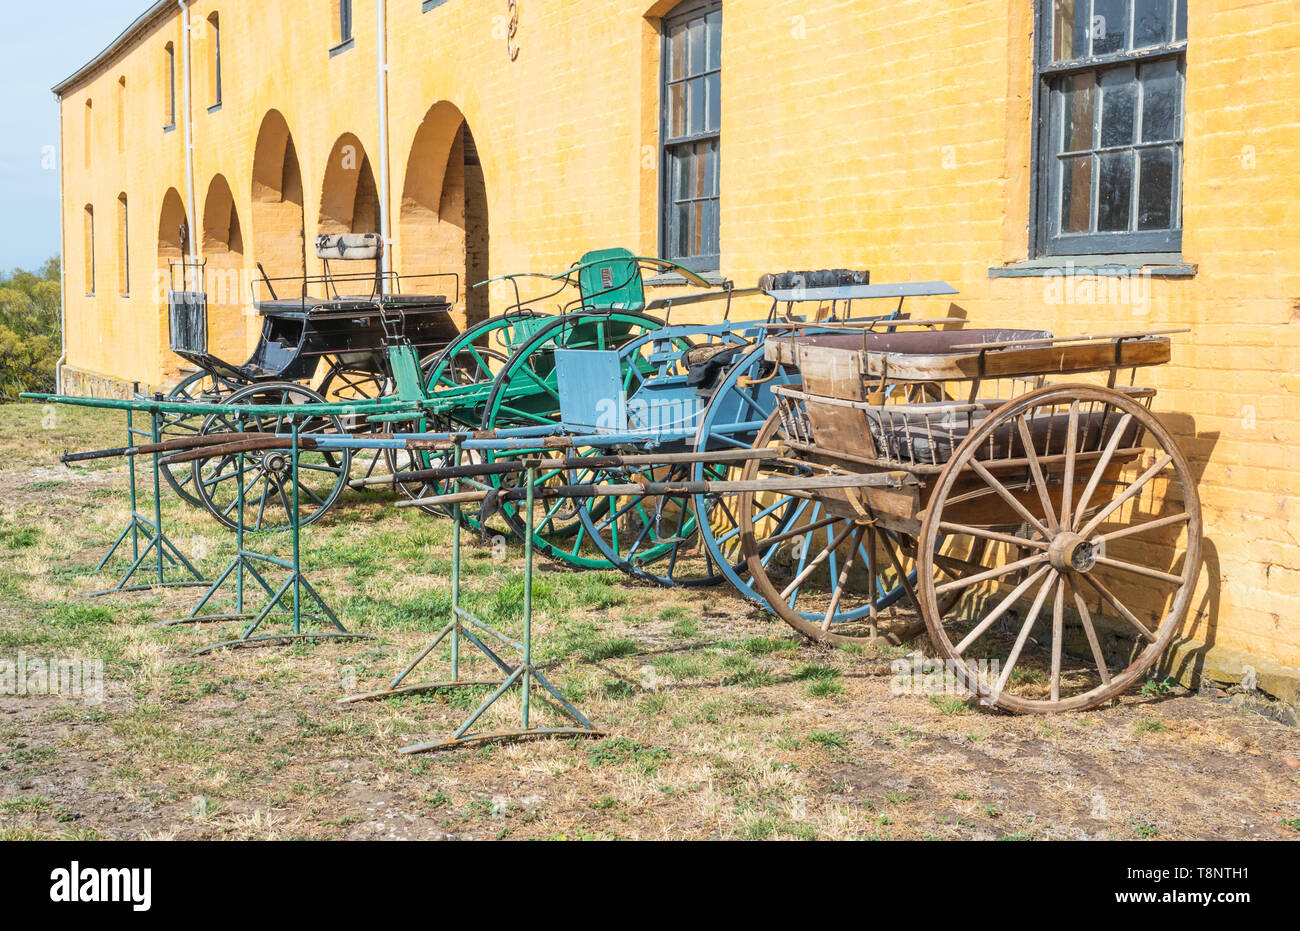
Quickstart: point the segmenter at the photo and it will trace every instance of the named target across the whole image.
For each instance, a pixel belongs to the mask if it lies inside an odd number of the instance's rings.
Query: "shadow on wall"
[[[1219,552],[1214,540],[1207,535],[1203,537],[1200,570],[1207,580],[1205,590],[1200,599],[1191,604],[1180,629],[1166,650],[1155,673],[1161,678],[1172,677],[1186,684],[1199,681],[1204,668],[1206,655],[1216,643],[1221,600],[1222,574]],[[1204,474],[1221,435],[1217,432],[1197,433],[1193,416],[1183,413],[1158,415],[1182,447],[1199,490]],[[1175,566],[1170,571],[1177,571],[1181,567]]]

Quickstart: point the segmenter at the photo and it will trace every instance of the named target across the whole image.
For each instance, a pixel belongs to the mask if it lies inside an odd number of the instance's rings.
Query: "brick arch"
[[[377,187],[369,159],[362,144],[354,134],[346,133],[335,142],[327,162],[322,189],[318,228],[321,233],[378,232],[379,208]]]
[[[489,219],[485,179],[473,134],[462,112],[453,104],[441,101],[428,111],[415,136],[407,162],[399,214],[400,270],[407,275],[454,272],[462,276],[461,303],[457,308],[470,324],[489,316],[487,289],[469,287],[488,277]]]
[[[227,360],[242,361],[248,351],[246,320],[251,310],[248,288],[249,277],[244,268],[244,241],[236,204],[229,184],[223,175],[217,174],[211,179],[204,202],[202,233],[202,253],[207,262],[204,268],[205,289],[208,295],[208,335],[210,351]]]
[[[167,190],[163,198],[158,227],[157,260],[159,271],[167,281],[170,273],[170,263],[181,260],[189,251],[189,228],[184,201],[176,188],[172,187]],[[177,287],[180,283],[178,273]]]
[[[263,119],[255,145],[251,192],[252,256],[254,263],[261,263],[270,278],[300,277],[306,273],[304,185],[298,156],[287,121],[278,110],[270,110]]]

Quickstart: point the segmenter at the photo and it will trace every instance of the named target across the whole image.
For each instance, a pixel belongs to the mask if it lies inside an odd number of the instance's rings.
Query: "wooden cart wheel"
[[[244,386],[203,370],[190,375],[174,387],[167,395],[167,401],[191,401],[205,403],[221,403],[223,399]],[[192,468],[187,465],[174,467],[164,464],[160,468],[162,476],[182,500],[195,507],[205,507],[194,486]],[[160,430],[160,436],[163,441],[179,439],[200,433],[205,419],[203,414],[165,414]]]
[[[924,631],[923,621],[910,614],[898,614],[884,610],[911,591],[916,569],[897,535],[862,520],[841,516],[830,509],[826,501],[810,493],[744,491],[735,496],[736,517],[752,590],[776,614],[809,639],[829,645],[859,644],[881,646],[903,644]],[[747,462],[740,480],[787,479],[817,474],[809,464],[790,459]],[[779,446],[784,438],[779,412],[771,414],[753,443],[754,449]]]
[[[245,529],[252,531],[278,531],[290,528],[292,504],[292,454],[284,449],[245,454],[242,476],[239,472],[238,455],[213,456],[194,461],[195,487],[206,508],[225,526],[235,529],[238,518],[238,481],[243,484]],[[299,454],[298,486],[300,525],[305,525],[318,519],[333,506],[346,486],[351,462],[351,450],[302,450]],[[230,395],[224,403],[245,406],[258,405],[325,404],[321,395],[301,385],[287,382],[252,385]],[[242,430],[246,433],[288,433],[287,417],[268,415],[239,421],[223,412],[208,416],[200,433],[224,433]],[[343,424],[338,416],[320,416],[309,419],[299,428],[302,436],[343,433]]]
[[[933,642],[957,679],[987,703],[1015,712],[1052,712],[1090,708],[1121,694],[1158,660],[1187,611],[1200,564],[1201,514],[1194,479],[1185,457],[1166,428],[1142,403],[1118,391],[1087,385],[1061,385],[1035,390],[998,408],[973,429],[935,480],[920,538],[920,606]],[[983,558],[974,565],[946,558],[949,545],[963,540],[984,543]],[[938,606],[958,600],[946,615]]]

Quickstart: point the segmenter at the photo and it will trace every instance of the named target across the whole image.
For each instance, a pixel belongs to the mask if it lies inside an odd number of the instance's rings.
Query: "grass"
[[[809,742],[828,748],[843,748],[848,746],[849,740],[848,735],[842,732],[827,730],[813,730],[806,735]]]
[[[1144,734],[1149,734],[1166,733],[1171,729],[1161,721],[1157,719],[1146,718],[1141,719],[1134,723],[1133,728],[1134,733],[1139,735]]]
[[[1052,783],[1036,766],[1048,738],[1041,718],[990,715],[947,696],[893,696],[889,678],[869,671],[916,648],[819,648],[724,589],[672,590],[630,582],[615,572],[574,572],[539,558],[534,588],[534,662],[605,733],[600,737],[501,744],[440,754],[400,756],[395,748],[447,736],[493,691],[490,684],[338,707],[339,695],[384,687],[450,618],[450,522],[394,507],[389,491],[348,492],[339,508],[302,534],[305,572],[349,625],[375,640],[226,652],[197,658],[194,648],[240,630],[235,624],[199,628],[154,628],[155,620],[188,612],[198,591],[156,591],[87,602],[78,594],[116,580],[84,576],[125,521],[125,471],[120,461],[67,471],[56,459],[61,450],[122,445],[120,417],[60,413],[60,427],[48,432],[38,409],[0,408],[0,661],[29,656],[103,658],[107,701],[94,707],[60,696],[0,696],[0,838],[18,839],[174,837],[178,839],[410,837],[810,839],[1065,836],[1078,819],[1091,832],[1087,803],[1076,813],[1071,800],[1121,792],[1139,812],[1169,804],[1171,785],[1191,799],[1231,784],[1236,788],[1215,823],[1161,817],[1159,837],[1232,836],[1237,824],[1278,824],[1279,781],[1264,778],[1247,754],[1226,756],[1205,773],[1174,767],[1157,752],[1165,740],[1129,740],[1136,762],[1118,775],[1106,768],[1083,766],[1134,733],[1134,711],[1111,708],[1053,718],[1050,752],[1078,756],[1082,771],[1106,771],[1104,786],[1082,776],[1047,820],[1026,824],[1026,809],[1043,810]],[[522,547],[464,537],[462,605],[512,640],[522,633]],[[205,515],[163,500],[167,531],[207,575],[225,566],[233,539]],[[1177,697],[1208,712],[1169,718],[1189,748],[1256,743],[1238,714]],[[485,730],[518,727],[519,692],[508,694],[477,726]],[[407,682],[449,678],[450,642],[444,640]],[[488,680],[497,672],[468,642],[460,641],[461,676]],[[532,691],[531,720],[547,726],[564,722],[537,686]],[[258,537],[255,548],[288,555],[288,539]],[[971,765],[933,765],[957,752]],[[1300,830],[1290,818],[1276,832]]]

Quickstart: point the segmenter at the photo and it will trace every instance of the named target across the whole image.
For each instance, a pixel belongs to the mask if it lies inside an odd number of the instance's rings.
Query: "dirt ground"
[[[122,444],[116,416],[23,406],[0,408],[0,673],[36,659],[103,661],[103,695],[0,694],[0,839],[91,838],[381,838],[1196,839],[1300,839],[1300,732],[1231,705],[1222,693],[1192,695],[1154,681],[1107,708],[1055,717],[1017,717],[985,711],[952,694],[899,694],[889,666],[903,656],[817,649],[725,590],[664,591],[608,573],[573,573],[547,564],[535,582],[537,659],[548,677],[606,733],[600,736],[401,756],[401,745],[445,737],[487,693],[479,689],[340,706],[337,697],[382,686],[449,617],[450,522],[392,508],[392,494],[348,492],[342,506],[303,534],[305,571],[350,628],[374,638],[196,654],[196,649],[238,632],[232,624],[157,628],[155,621],[188,613],[203,589],[177,587],[87,600],[82,594],[116,582],[114,574],[86,575],[128,519],[126,468],[116,459],[70,471],[57,462],[61,450]],[[468,606],[500,629],[519,634],[521,549],[473,542],[465,570]],[[168,495],[164,524],[175,544],[210,578],[232,558],[233,535]],[[514,697],[486,718],[488,727],[508,726],[519,705]],[[445,653],[434,652],[421,678],[445,676]],[[277,536],[254,545],[284,555],[288,541]]]

